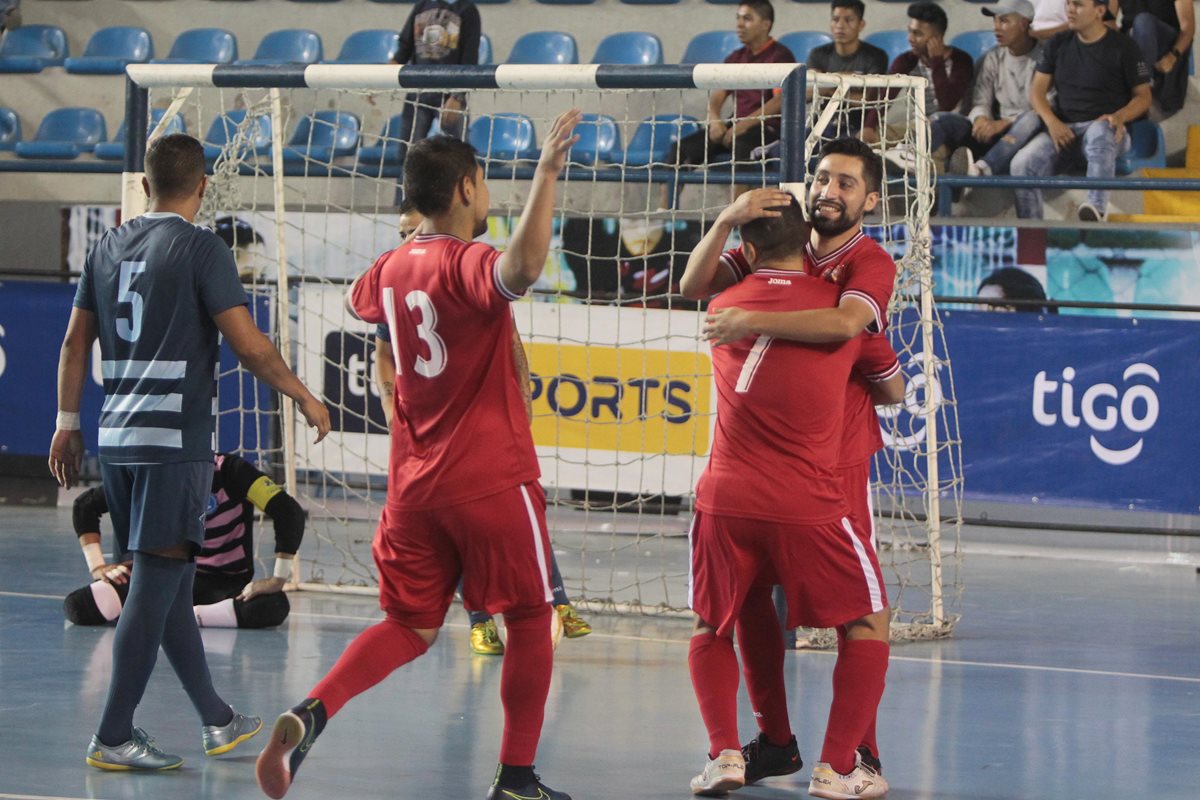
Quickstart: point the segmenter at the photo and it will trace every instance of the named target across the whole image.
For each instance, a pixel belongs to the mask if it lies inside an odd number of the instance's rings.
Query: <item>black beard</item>
[[[832,219],[820,216],[817,212],[815,203],[810,209],[810,217],[813,229],[823,236],[837,236],[852,228],[856,223],[850,218],[845,209],[841,210],[838,216]]]

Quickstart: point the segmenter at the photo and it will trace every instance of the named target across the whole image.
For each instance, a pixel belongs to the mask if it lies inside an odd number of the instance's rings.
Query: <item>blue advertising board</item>
[[[57,372],[59,352],[75,292],[75,285],[55,282],[0,281],[0,455],[46,455],[53,432],[57,405]],[[221,351],[219,448],[223,450],[255,449],[268,447],[272,433],[271,411],[275,401],[271,392],[244,372],[235,371],[236,358],[225,344]],[[97,346],[90,361],[81,410],[86,451],[90,456],[97,453],[97,424],[103,398]],[[251,312],[260,328],[267,331],[270,318],[269,297],[259,294],[252,297]],[[248,414],[238,413],[237,409],[257,409],[265,413]]]
[[[1200,513],[1200,474],[1194,464],[1200,448],[1200,407],[1195,394],[1200,385],[1200,325],[1194,322],[959,311],[943,313],[946,346],[950,351],[966,499],[1192,514]],[[918,450],[922,421],[906,410],[896,422]],[[878,461],[884,482],[889,480],[890,461],[912,468],[913,454],[893,451]],[[910,383],[918,381],[919,363],[906,365]],[[911,403],[916,411],[922,391]]]

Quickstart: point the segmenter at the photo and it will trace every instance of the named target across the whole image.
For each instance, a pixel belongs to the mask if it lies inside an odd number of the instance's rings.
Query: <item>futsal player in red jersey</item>
[[[548,253],[557,176],[562,169],[581,113],[575,109],[556,118],[544,144],[524,212],[505,253],[471,239],[486,231],[490,195],[471,145],[444,135],[413,144],[405,161],[405,195],[426,218],[415,237],[384,255],[352,286],[346,303],[364,322],[388,324],[396,368],[388,494],[373,545],[385,620],[361,632],[304,701],[280,716],[257,765],[258,784],[271,798],[284,796],[317,735],[346,702],[424,653],[435,639],[462,576],[464,600],[471,607],[505,615],[508,637],[500,690],[505,719],[497,773],[487,800],[571,800],[567,794],[546,787],[532,772],[551,675],[549,545],[538,465],[513,361],[511,301],[519,299],[540,275]]]
[[[889,255],[862,232],[863,217],[878,204],[882,168],[879,156],[854,138],[830,141],[823,150],[807,200],[812,229],[806,249],[806,271],[842,288],[836,310],[782,312],[717,309],[709,314],[705,334],[715,341],[746,335],[751,330],[805,342],[834,341],[866,331],[865,348],[890,348],[882,334],[897,270]],[[801,763],[784,702],[784,652],[769,591],[760,587],[747,595],[737,627],[738,642],[751,644],[743,658],[748,691],[761,734],[743,748],[747,783],[800,770]],[[878,375],[865,376],[856,371],[848,384],[840,472],[853,526],[876,548],[869,487],[871,457],[883,446],[874,405],[901,403],[905,388],[898,363]],[[785,192],[761,190],[740,198],[724,212],[692,255],[680,288],[686,296],[700,298],[738,282],[752,271],[741,248],[722,251],[731,229],[790,199]],[[881,772],[874,722],[865,733],[859,752],[864,761]],[[845,631],[838,629],[839,650],[845,646]]]
[[[880,797],[888,791],[886,781],[855,752],[875,713],[883,688],[888,656],[888,608],[877,558],[850,521],[838,474],[847,383],[852,367],[874,377],[895,369],[895,353],[872,347],[864,353],[862,337],[845,342],[803,345],[761,335],[752,335],[712,349],[718,397],[716,430],[709,464],[697,487],[697,511],[691,531],[692,553],[691,600],[697,621],[688,656],[693,683],[710,739],[710,762],[691,782],[694,794],[718,795],[745,784],[745,765],[736,724],[737,662],[731,638],[744,598],[753,588],[782,584],[789,606],[789,626],[844,627],[853,643],[839,654],[832,705],[821,762],[814,770],[810,793],[825,797]],[[741,225],[746,260],[754,271],[713,300],[711,309],[738,307],[751,311],[828,310],[838,305],[839,287],[805,273],[802,230],[807,228],[798,203],[770,211],[769,207],[783,198],[757,194],[746,203],[767,202],[759,217]],[[742,642],[743,658],[750,658],[747,642]]]

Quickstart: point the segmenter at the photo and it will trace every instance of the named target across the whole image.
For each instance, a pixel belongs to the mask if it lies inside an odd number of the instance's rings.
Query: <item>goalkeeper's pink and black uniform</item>
[[[305,523],[304,512],[297,502],[265,474],[237,455],[219,453],[215,456],[212,490],[207,507],[203,546],[196,558],[196,572],[192,602],[200,607],[236,597],[253,578],[253,526],[256,507],[272,519],[275,531],[275,552],[295,555],[302,540]],[[282,623],[290,610],[286,595],[282,591],[258,595],[248,601],[235,600],[234,608],[239,628],[271,627]],[[91,584],[67,595],[64,605],[66,617],[75,624],[95,625],[113,621],[121,609],[98,599]],[[109,510],[102,485],[83,492],[76,500],[73,509],[73,525],[76,535],[99,533],[101,519]],[[123,605],[129,584],[113,585]],[[126,554],[114,552],[114,562],[126,561]]]

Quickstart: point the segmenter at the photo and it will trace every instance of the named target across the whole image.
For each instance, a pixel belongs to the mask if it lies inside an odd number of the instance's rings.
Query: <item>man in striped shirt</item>
[[[236,454],[218,453],[215,457],[211,493],[207,503],[204,546],[196,560],[197,570],[193,591],[194,611],[201,627],[267,628],[282,624],[291,609],[283,589],[304,533],[305,517],[302,507],[267,475]],[[100,522],[108,508],[103,486],[92,487],[75,499],[72,522],[95,582],[69,593],[63,605],[67,619],[76,625],[100,625],[117,620],[128,594],[131,562],[106,563],[100,550]],[[275,537],[275,567],[273,576],[254,581],[253,523],[256,511],[261,511],[273,520]]]
[[[143,730],[133,726],[133,714],[145,691],[161,645],[202,720],[202,742],[207,755],[226,753],[259,731],[262,721],[235,712],[213,689],[192,605],[195,557],[203,546],[205,510],[212,479],[218,333],[223,334],[244,366],[270,386],[295,400],[309,425],[317,428],[319,442],[330,428],[328,409],[303,386],[252,320],[230,249],[211,231],[193,224],[207,187],[203,149],[197,139],[179,134],[156,139],[146,151],[144,184],[150,211],[106,233],[87,258],[60,354],[57,422],[48,460],[52,474],[67,489],[77,482],[83,454],[79,409],[92,341],[99,338],[105,396],[100,420],[99,443],[100,468],[119,554],[132,553],[132,581],[114,639],[110,689],[101,722],[86,752],[87,764],[107,771],[176,769],[183,760],[160,750]]]

